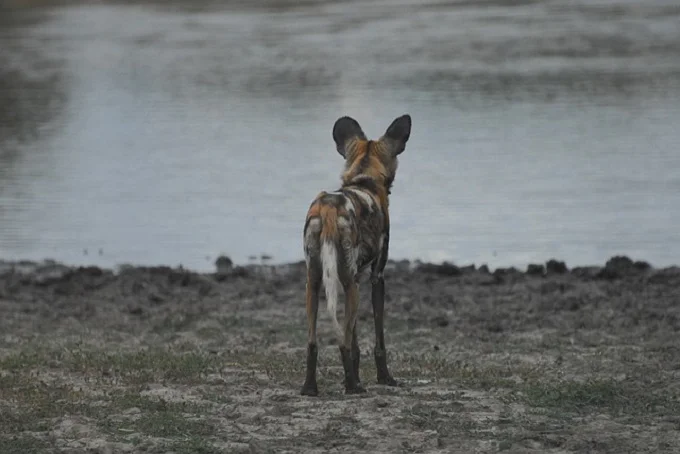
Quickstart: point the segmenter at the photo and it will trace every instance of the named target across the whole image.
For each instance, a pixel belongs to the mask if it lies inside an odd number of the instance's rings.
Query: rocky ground
[[[363,284],[360,318],[361,375],[368,394],[344,396],[339,356],[327,314],[320,312],[319,398],[302,397],[298,394],[304,378],[306,331],[304,308],[304,265],[236,267],[223,258],[215,274],[197,274],[182,269],[127,267],[115,271],[96,268],[73,268],[54,263],[0,263],[0,453],[84,452],[164,452],[187,453],[248,452],[560,452],[680,452],[680,268],[655,269],[644,263],[617,256],[602,267],[569,268],[556,260],[521,271],[391,261],[387,275],[387,318],[386,335],[391,371],[402,386],[395,388],[376,385],[372,356],[373,330],[367,282]]]

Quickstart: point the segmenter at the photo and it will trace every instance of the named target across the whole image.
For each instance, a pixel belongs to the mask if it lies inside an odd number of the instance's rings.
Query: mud
[[[112,270],[89,267],[71,267],[53,262],[0,262],[0,452],[677,452],[680,448],[680,343],[680,267],[659,269],[626,257],[613,257],[603,266],[569,268],[557,260],[520,270],[401,261],[388,263],[386,336],[390,368],[400,387],[377,386],[372,352],[373,331],[368,282],[362,283],[360,318],[361,377],[369,393],[361,396],[345,396],[339,355],[327,313],[319,311],[319,398],[300,397],[305,361],[304,264],[237,266],[225,257],[218,260],[215,273],[196,273],[180,268],[127,266]]]

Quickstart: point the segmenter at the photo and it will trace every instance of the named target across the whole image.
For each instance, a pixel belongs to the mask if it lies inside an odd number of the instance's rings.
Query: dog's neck
[[[390,175],[378,154],[384,151],[380,142],[369,140],[367,141],[358,141],[354,143],[341,178],[343,188],[349,186],[356,186],[369,191],[386,200],[390,193],[394,177]]]

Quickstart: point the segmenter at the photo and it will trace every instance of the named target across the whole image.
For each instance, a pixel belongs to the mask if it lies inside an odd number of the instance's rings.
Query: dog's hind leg
[[[306,376],[304,384],[301,390],[301,395],[314,396],[318,396],[318,389],[316,379],[316,375],[318,351],[316,329],[321,278],[320,273],[313,268],[309,268],[307,273],[306,296],[306,307],[308,327],[308,340],[307,351]]]
[[[385,283],[383,273],[384,267],[386,263],[388,244],[388,235],[383,239],[383,251],[380,258],[376,261],[372,268],[371,277],[371,283],[372,287],[371,298],[374,320],[376,341],[374,351],[374,355],[377,372],[377,383],[390,386],[397,386],[397,382],[391,375],[388,370],[387,363],[387,355],[384,334],[384,315]]]
[[[359,298],[358,285],[353,279],[345,285],[345,292],[346,302],[345,306],[344,335],[344,341],[340,347],[340,352],[344,370],[345,380],[345,390],[346,394],[356,394],[366,392],[359,380],[358,370],[355,369],[355,363],[358,367],[358,357],[354,351],[354,346],[356,345],[355,332]]]

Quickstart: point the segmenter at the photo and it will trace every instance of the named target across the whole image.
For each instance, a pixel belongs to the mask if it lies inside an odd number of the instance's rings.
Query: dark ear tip
[[[334,128],[336,128],[343,124],[357,124],[358,126],[358,122],[356,120],[349,116],[342,116],[335,121]]]
[[[410,115],[408,114],[404,114],[400,119],[402,122],[406,124],[408,129],[410,130],[412,125],[412,120]]]
[[[332,132],[332,136],[337,145],[343,145],[346,140],[352,136],[358,136],[363,137],[364,135],[360,125],[354,118],[347,116],[342,116],[335,121]]]
[[[412,119],[410,115],[409,114],[405,114],[395,119],[394,124],[397,125],[405,126],[409,128],[411,127],[412,123]]]
[[[386,132],[386,135],[394,139],[401,140],[405,142],[409,139],[412,123],[411,117],[408,113],[396,118],[388,128]]]
[[[343,117],[338,118],[334,124],[333,129],[333,135],[335,136],[339,129],[350,126],[353,127],[359,127],[358,122],[351,117],[347,116],[341,116]]]

